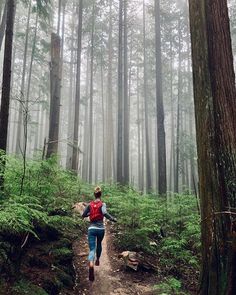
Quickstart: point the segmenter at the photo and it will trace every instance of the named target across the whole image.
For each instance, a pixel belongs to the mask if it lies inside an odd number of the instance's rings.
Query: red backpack
[[[102,221],[104,216],[103,217],[102,211],[101,209],[103,205],[102,201],[97,201],[99,202],[93,201],[91,201],[90,204],[90,220],[91,222],[98,221]]]

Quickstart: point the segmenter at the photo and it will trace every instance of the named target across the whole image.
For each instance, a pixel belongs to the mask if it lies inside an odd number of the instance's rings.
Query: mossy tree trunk
[[[236,170],[236,97],[235,80],[227,4],[227,0],[189,0],[193,66],[194,90],[198,155],[198,161],[202,222],[202,262],[200,294],[228,295],[236,294],[236,217],[235,213],[236,201],[236,186],[235,182]]]

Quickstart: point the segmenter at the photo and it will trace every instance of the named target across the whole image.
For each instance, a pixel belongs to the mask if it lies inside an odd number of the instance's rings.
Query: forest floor
[[[135,272],[135,271],[126,269],[122,259],[118,259],[118,253],[114,246],[112,234],[108,226],[106,229],[106,234],[103,241],[103,249],[102,256],[100,260],[100,267],[95,266],[95,281],[91,283],[88,279],[88,260],[87,262],[88,248],[87,238],[86,234],[82,239],[74,243],[74,252],[75,256],[74,260],[74,264],[77,274],[77,283],[73,294],[84,295],[122,295],[135,294],[140,295],[142,294],[147,295],[156,294],[153,290],[154,285],[157,283],[158,275],[154,273],[139,271]]]

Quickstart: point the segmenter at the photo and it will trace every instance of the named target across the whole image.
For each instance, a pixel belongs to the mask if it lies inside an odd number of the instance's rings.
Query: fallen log
[[[137,271],[142,268],[149,271],[157,271],[157,266],[153,265],[148,259],[139,253],[132,251],[123,251],[118,257],[123,259],[125,266],[134,270]]]

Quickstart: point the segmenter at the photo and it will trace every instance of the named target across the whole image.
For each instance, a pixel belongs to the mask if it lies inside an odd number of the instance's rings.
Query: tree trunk
[[[179,179],[180,165],[179,161],[180,157],[180,122],[181,110],[180,101],[182,93],[182,62],[181,43],[181,35],[180,26],[180,22],[179,20],[178,27],[179,25],[178,32],[178,40],[179,44],[178,53],[178,89],[177,106],[177,110],[176,135],[176,156],[175,171],[175,175],[174,192],[177,193],[179,192]]]
[[[94,89],[93,89],[94,65],[94,39],[95,19],[95,0],[93,0],[92,22],[91,42],[91,50],[90,76],[90,109],[89,128],[89,136],[90,140],[89,149],[89,182],[92,183],[93,169],[93,95]]]
[[[70,54],[70,70],[69,77],[70,81],[69,85],[69,89],[68,110],[68,116],[67,141],[67,149],[66,164],[66,168],[68,169],[72,169],[72,155],[73,147],[72,149],[73,133],[73,123],[74,119],[72,115],[73,103],[74,99],[73,98],[74,91],[73,93],[74,79],[74,41],[75,21],[75,15],[74,12],[72,18],[71,33]],[[73,0],[73,12],[75,9],[75,3]]]
[[[156,101],[157,123],[157,135],[158,157],[158,193],[161,195],[165,195],[167,190],[166,169],[166,146],[165,139],[164,116],[163,96],[162,87],[162,68],[161,49],[160,14],[160,4],[159,0],[155,0],[155,36],[156,58]]]
[[[79,5],[79,18],[78,29],[77,50],[77,65],[76,86],[75,103],[74,124],[73,147],[72,158],[72,170],[76,171],[77,173],[78,169],[78,161],[79,155],[78,142],[78,138],[79,118],[80,98],[80,86],[81,66],[81,52],[82,46],[81,48],[82,32],[82,25],[83,5],[83,0],[80,0]]]
[[[26,101],[29,102],[30,92],[31,83],[32,73],[33,64],[35,52],[37,38],[38,22],[38,12],[36,12],[35,28],[34,33],[32,49],[31,56],[29,71],[28,82],[27,88]]]
[[[128,184],[129,182],[129,106],[128,85],[128,46],[127,41],[128,43],[127,28],[127,0],[124,0],[124,25],[123,23],[124,31],[124,72],[123,79],[124,92],[123,96],[124,102],[124,124],[123,129],[124,135],[123,133],[124,138],[123,149],[123,184]]]
[[[170,34],[171,35],[170,40],[170,58],[171,56],[170,65],[170,76],[171,74],[170,81],[170,87],[171,111],[171,138],[170,157],[170,161],[169,180],[169,190],[170,192],[175,189],[174,188],[175,172],[175,137],[174,117],[174,108],[173,89],[173,51],[172,32],[172,28]]]
[[[236,192],[235,180],[236,170],[236,115],[236,98],[235,80],[227,4],[227,0],[190,0],[190,21],[192,45],[194,92],[197,138],[198,158],[199,184],[201,204],[201,214],[202,220],[201,224],[202,240],[202,261],[200,294],[229,295],[236,294],[236,224],[235,220]]]
[[[40,119],[40,105],[41,104],[37,103],[36,110],[36,124],[38,125],[35,125],[34,143],[34,145],[33,150],[35,154],[35,151],[37,155],[37,151],[39,148],[39,133],[40,123],[39,125]],[[41,92],[39,88],[39,97],[41,96]]]
[[[107,116],[106,133],[107,137],[106,142],[106,174],[107,178],[105,179],[110,180],[112,176],[112,161],[113,139],[113,112],[112,97],[113,99],[112,90],[112,70],[113,48],[113,39],[112,32],[113,28],[112,19],[112,0],[110,0],[109,5],[109,37],[108,42],[109,46],[108,59],[108,66],[107,87],[107,111],[106,109]]]
[[[147,74],[146,53],[146,17],[145,8],[146,10],[145,4],[145,0],[143,0],[143,56],[144,62],[143,60],[144,66],[144,107],[145,127],[145,136],[146,156],[146,189],[147,193],[151,191],[152,187],[151,172],[150,153],[149,138],[149,126],[148,109],[148,105],[147,84]]]
[[[9,107],[10,101],[11,77],[12,58],[13,38],[14,19],[15,13],[15,0],[8,0],[7,5],[7,10],[6,33],[5,41],[4,56],[3,71],[2,86],[2,96],[1,100],[0,119],[0,150],[4,150],[2,151],[6,154],[8,129]],[[5,158],[1,156],[0,161],[0,189],[3,189],[4,180],[4,176],[3,176],[5,168]]]
[[[102,115],[102,135],[103,139],[102,150],[102,161],[101,165],[102,167],[102,176],[101,178],[104,183],[106,177],[105,173],[106,161],[106,156],[105,149],[107,137],[105,132],[106,128],[105,123],[105,112],[104,93],[104,84],[103,75],[104,77],[103,71],[104,63],[103,56],[103,52],[101,52],[101,63],[100,68],[101,78],[101,97]],[[96,155],[99,156],[99,155],[100,154]],[[97,148],[96,149],[97,151]]]
[[[61,68],[60,70],[61,62],[60,58],[61,56],[61,41],[60,37],[56,34],[52,32],[51,39],[51,59],[50,82],[50,96],[51,94],[50,103],[49,129],[48,148],[46,158],[49,158],[53,154],[57,154],[58,150],[59,123],[60,113],[60,107],[61,85]]]
[[[141,183],[142,185],[142,181],[141,164],[141,130],[140,125],[141,127],[140,112],[140,102],[139,85],[139,67],[137,67],[137,123],[138,141],[138,187],[141,191],[142,190]]]
[[[119,0],[119,30],[118,61],[118,120],[117,122],[118,126],[117,147],[117,182],[119,183],[123,183],[123,0]]]
[[[89,166],[88,158],[89,150],[88,152],[89,142],[89,135],[88,137],[89,131],[89,109],[88,105],[89,101],[89,69],[90,71],[89,62],[89,50],[87,50],[87,60],[86,79],[86,95],[85,93],[86,100],[84,120],[84,127],[83,132],[84,136],[83,153],[83,159],[82,174],[83,180],[88,181],[88,164]]]
[[[29,2],[29,3],[27,19],[26,33],[24,51],[23,63],[22,76],[21,82],[20,97],[19,111],[18,118],[17,134],[16,143],[16,153],[19,154],[22,152],[22,149],[24,145],[24,140],[23,131],[24,127],[23,124],[23,112],[26,105],[25,86],[27,61],[27,57],[29,41],[29,28],[31,13],[31,0]]]
[[[145,183],[145,178],[146,180],[145,173],[145,130],[144,109],[144,97],[142,103],[142,108],[141,112],[142,116],[141,123],[142,121],[141,128],[141,133],[142,137],[141,146],[141,151],[142,156],[141,163],[141,181],[142,179],[141,185],[141,189],[142,193],[144,191]]]

